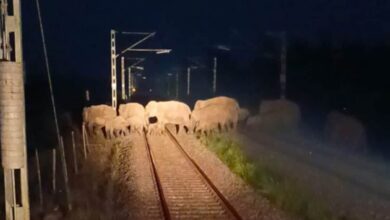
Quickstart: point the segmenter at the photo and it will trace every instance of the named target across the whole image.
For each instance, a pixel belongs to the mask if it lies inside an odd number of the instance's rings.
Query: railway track
[[[199,167],[193,159],[187,154],[173,134],[166,128],[166,134],[161,136],[150,136],[144,134],[146,145],[154,176],[155,183],[159,195],[164,217],[166,220],[173,219],[242,219],[235,209],[215,186],[206,175]]]

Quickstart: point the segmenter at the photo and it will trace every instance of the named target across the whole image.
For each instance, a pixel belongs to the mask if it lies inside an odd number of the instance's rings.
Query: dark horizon
[[[197,98],[205,98],[211,96],[211,85],[206,84],[211,78],[212,57],[219,56],[219,94],[235,97],[241,101],[242,105],[255,111],[262,99],[278,98],[279,94],[279,40],[265,35],[269,31],[286,31],[288,42],[287,67],[287,97],[301,105],[304,121],[309,127],[321,130],[326,114],[331,110],[340,110],[347,107],[349,113],[361,120],[367,127],[370,142],[373,148],[383,152],[388,151],[389,140],[386,133],[390,120],[386,115],[389,106],[385,101],[389,90],[385,83],[387,78],[384,73],[389,72],[387,60],[390,49],[390,19],[386,9],[390,9],[390,3],[383,1],[346,1],[342,4],[338,1],[319,1],[307,3],[280,1],[266,1],[261,3],[253,1],[241,2],[208,3],[202,2],[184,4],[179,2],[150,4],[122,1],[111,4],[101,1],[92,1],[82,2],[73,1],[60,4],[56,2],[41,2],[44,26],[55,90],[59,105],[63,111],[75,111],[80,108],[85,89],[90,89],[94,100],[98,103],[110,103],[109,32],[111,28],[121,31],[157,31],[156,37],[145,43],[143,47],[166,48],[173,48],[172,54],[161,56],[148,56],[145,64],[145,73],[149,76],[145,88],[152,87],[163,93],[166,89],[166,72],[180,72],[180,93],[184,99],[185,69],[191,64],[190,59],[198,59],[205,67],[194,71],[193,87],[194,95],[188,102],[192,102]],[[23,2],[24,53],[26,64],[27,84],[39,81],[44,85],[46,75],[36,10],[34,2]],[[137,39],[119,36],[118,41],[121,48]],[[42,98],[35,90],[27,90],[27,97]],[[230,47],[230,52],[217,50],[216,46]],[[49,109],[49,100],[44,102]],[[129,56],[140,56],[140,54],[129,54]]]

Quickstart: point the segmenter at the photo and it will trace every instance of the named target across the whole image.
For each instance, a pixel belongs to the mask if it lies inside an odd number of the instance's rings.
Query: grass
[[[119,211],[116,206],[117,201],[115,197],[116,189],[116,181],[118,176],[119,156],[119,151],[120,143],[116,141],[107,146],[96,149],[89,155],[89,159],[81,170],[77,180],[73,185],[73,210],[66,215],[65,219],[87,220],[120,219],[126,219],[119,217]]]
[[[214,135],[216,136],[202,137],[201,141],[223,161],[231,170],[233,172],[257,190],[274,204],[291,215],[306,220],[323,220],[350,219],[344,216],[336,216],[326,209],[324,204],[316,198],[311,195],[302,188],[297,185],[293,180],[281,175],[269,165],[259,162],[261,161],[254,162],[249,160],[245,155],[241,149],[240,143],[224,135]]]

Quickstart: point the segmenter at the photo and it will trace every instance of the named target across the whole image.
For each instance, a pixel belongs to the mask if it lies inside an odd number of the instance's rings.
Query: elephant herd
[[[196,102],[193,110],[185,103],[177,101],[151,101],[145,106],[138,103],[129,103],[120,105],[118,111],[110,106],[104,105],[96,105],[83,108],[83,122],[86,127],[88,133],[95,134],[102,132],[106,138],[113,138],[121,136],[125,136],[133,132],[141,134],[144,130],[150,134],[160,134],[164,133],[165,125],[172,124],[176,126],[176,132],[197,133],[209,134],[215,132],[219,132],[230,131],[236,129],[240,114],[240,109],[237,101],[228,97],[221,96],[205,100],[199,100]]]

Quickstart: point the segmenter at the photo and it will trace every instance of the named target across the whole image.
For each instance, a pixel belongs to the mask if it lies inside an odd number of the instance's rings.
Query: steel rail
[[[154,160],[151,150],[146,134],[145,130],[143,133],[143,134],[147,150],[148,158],[150,162],[152,170],[152,174],[154,177],[155,183],[157,188],[163,214],[165,220],[171,220],[171,217],[167,202],[165,198],[164,193],[162,187],[161,180],[157,172],[157,171]]]
[[[207,175],[191,157],[184,149],[177,139],[176,138],[169,129],[165,128],[166,131],[171,140],[172,140],[183,155],[190,163],[201,176],[212,190],[214,191],[225,207],[237,220],[241,220],[242,218],[234,207],[230,203],[226,198],[218,189]]]

